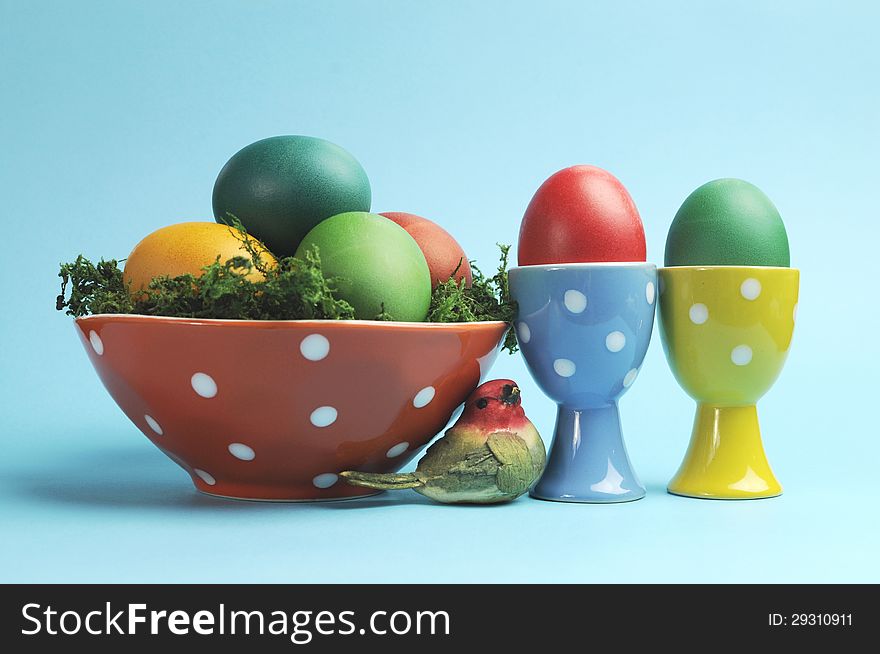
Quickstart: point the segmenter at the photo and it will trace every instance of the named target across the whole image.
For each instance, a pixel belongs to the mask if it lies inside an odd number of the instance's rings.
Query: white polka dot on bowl
[[[145,414],[144,419],[147,424],[153,432],[160,436],[163,435],[163,430],[159,423],[155,420],[152,416]]]
[[[311,361],[320,361],[328,356],[330,349],[330,342],[326,337],[320,334],[311,334],[303,339],[300,344],[300,351],[303,357]]]
[[[216,484],[216,480],[212,475],[205,471],[201,469],[195,468],[194,473],[205,483],[212,486]]]
[[[419,391],[412,400],[412,403],[415,408],[422,408],[428,405],[434,398],[437,390],[432,386],[427,386]]]
[[[250,447],[245,444],[236,442],[237,443],[231,443],[228,447],[228,451],[236,458],[243,461],[252,461],[255,457],[255,451]]]
[[[623,387],[627,388],[633,384],[638,374],[638,369],[634,368],[626,374],[623,380]]]
[[[216,382],[212,377],[205,373],[201,372],[197,372],[191,376],[191,385],[194,391],[200,396],[204,398],[212,398],[217,395],[218,389]]]
[[[324,473],[318,475],[313,478],[312,482],[314,486],[320,489],[326,489],[331,487],[337,483],[338,479],[338,475],[331,473]]]
[[[394,458],[399,456],[405,452],[409,449],[409,442],[401,442],[388,449],[386,453],[386,458]]]
[[[653,282],[649,281],[646,286],[645,292],[647,301],[649,305],[653,305],[655,298],[655,286]]]
[[[311,412],[310,419],[311,423],[315,426],[321,428],[326,427],[334,423],[338,416],[337,410],[331,406],[322,406]]]
[[[88,338],[91,345],[96,354],[100,356],[104,354],[104,345],[102,340],[98,334],[94,330],[90,330]]]
[[[520,342],[525,344],[528,343],[531,337],[530,327],[524,322],[519,322],[517,325],[517,335]]]

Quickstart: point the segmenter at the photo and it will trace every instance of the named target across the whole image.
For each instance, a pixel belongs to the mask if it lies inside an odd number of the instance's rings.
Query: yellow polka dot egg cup
[[[684,266],[660,268],[660,335],[670,367],[680,385],[698,404],[691,440],[683,462],[668,487],[670,493],[698,498],[743,499],[772,497],[781,494],[782,488],[772,471],[764,451],[755,404],[771,387],[781,372],[791,344],[798,303],[799,271],[793,268],[737,266]]]

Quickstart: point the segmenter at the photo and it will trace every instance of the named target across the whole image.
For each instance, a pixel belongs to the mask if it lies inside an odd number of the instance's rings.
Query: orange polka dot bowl
[[[679,384],[698,404],[690,444],[681,467],[667,488],[671,493],[700,498],[737,499],[772,497],[783,492],[765,457],[755,404],[772,386],[782,369],[791,345],[797,310],[800,271],[791,268],[748,266],[683,266],[660,268],[660,335],[669,364]]]
[[[122,315],[95,315],[75,320],[78,334],[102,382],[124,413],[154,444],[189,473],[198,491],[238,499],[308,501],[351,498],[375,493],[343,483],[337,476],[343,469],[388,472],[400,469],[445,426],[493,363],[508,325],[501,322],[463,323],[403,323],[360,321],[254,321],[199,319]]]

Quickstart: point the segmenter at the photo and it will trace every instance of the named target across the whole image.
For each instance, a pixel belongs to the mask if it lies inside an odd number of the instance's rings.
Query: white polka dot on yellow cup
[[[753,278],[748,278],[742,282],[740,289],[742,297],[751,301],[757,299],[761,293],[761,282]]]
[[[735,346],[731,352],[731,359],[734,364],[738,366],[744,366],[750,363],[753,355],[752,350],[748,345],[741,345]]]
[[[708,308],[705,304],[699,303],[694,303],[689,310],[689,317],[691,322],[697,325],[702,325],[708,320],[709,314]]]

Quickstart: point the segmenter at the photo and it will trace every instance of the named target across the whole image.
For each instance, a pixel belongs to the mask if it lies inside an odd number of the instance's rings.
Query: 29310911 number
[[[841,627],[852,626],[852,613],[794,613],[787,615],[776,613],[770,613],[768,616],[768,622],[769,626],[788,626],[797,627],[812,626]]]

